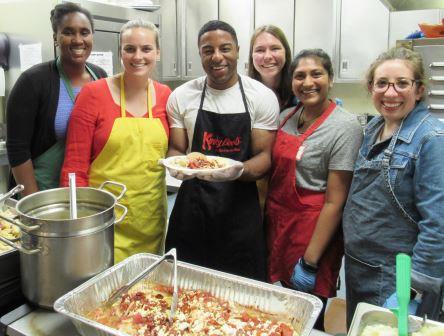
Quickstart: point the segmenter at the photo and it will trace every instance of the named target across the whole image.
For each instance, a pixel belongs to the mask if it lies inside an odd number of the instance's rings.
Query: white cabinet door
[[[296,0],[295,14],[294,19],[294,55],[304,49],[322,48],[333,60],[336,35],[336,7],[337,1],[333,0]]]
[[[218,19],[218,0],[184,0],[184,16],[182,22],[182,30],[184,33],[184,40],[185,46],[182,54],[184,74],[183,79],[192,79],[204,75],[204,71],[201,65],[201,60],[199,55],[198,42],[198,33],[201,27],[208,21]]]
[[[389,44],[390,48],[395,46],[397,40],[405,39],[408,35],[417,30],[420,30],[418,23],[423,23],[438,24],[441,20],[440,13],[440,9],[433,9],[429,10],[420,10],[402,11],[390,12]]]
[[[254,5],[253,0],[219,0],[219,19],[228,23],[235,29],[240,47],[238,63],[237,69],[239,74],[247,74],[248,70],[248,60],[250,39],[254,29],[254,20],[253,16],[254,10]]]
[[[378,0],[341,0],[341,6],[340,39],[339,62],[339,69],[338,74],[339,78],[348,81],[362,80],[368,67],[376,58],[380,53],[387,50],[388,44],[389,18],[389,10]]]
[[[255,28],[264,25],[271,24],[279,27],[284,33],[289,43],[291,49],[293,52],[294,30],[294,18],[295,4],[294,0],[255,0]]]
[[[161,14],[160,35],[161,50],[162,78],[165,80],[176,80],[180,78],[180,70],[178,36],[177,24],[178,20],[177,4],[175,0],[162,0],[160,16]]]

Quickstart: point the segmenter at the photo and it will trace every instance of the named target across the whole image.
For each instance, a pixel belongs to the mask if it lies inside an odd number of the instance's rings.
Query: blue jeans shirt
[[[363,301],[380,305],[395,291],[395,255],[401,252],[412,255],[412,287],[416,282],[422,284],[432,278],[440,281],[444,274],[444,125],[430,114],[425,106],[420,102],[407,116],[391,139],[381,143],[374,143],[385,122],[381,116],[372,119],[367,126],[356,164],[353,179],[343,217],[343,225],[346,259],[347,305],[351,307],[347,315],[351,315],[357,302]]]
[[[419,231],[412,253],[412,270],[431,276],[440,278],[444,277],[444,124],[432,116],[421,102],[405,119],[400,129],[390,162],[389,175],[394,195],[406,212],[416,224]],[[365,135],[361,149],[362,156],[366,156],[370,153],[378,133],[383,125],[383,118],[379,117],[371,121],[365,131]]]

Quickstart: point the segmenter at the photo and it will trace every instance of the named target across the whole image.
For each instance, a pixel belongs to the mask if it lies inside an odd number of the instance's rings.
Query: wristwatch
[[[302,257],[301,257],[299,262],[304,270],[311,273],[317,273],[317,272],[319,268],[318,266],[311,265],[305,262],[304,258]]]

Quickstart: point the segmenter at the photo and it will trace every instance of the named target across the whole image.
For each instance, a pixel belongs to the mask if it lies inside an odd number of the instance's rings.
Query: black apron
[[[169,222],[169,226],[166,241],[166,249],[177,248],[178,258],[184,261],[210,268],[238,275],[265,281],[266,277],[266,259],[264,230],[259,203],[256,182],[231,181],[227,182],[207,182],[196,178],[182,182]],[[222,114],[204,110],[203,105],[206,89],[205,81],[195,125],[191,150],[209,155],[215,155],[229,158],[243,162],[251,158],[251,121],[241,80],[239,75],[239,85],[245,109],[245,112]]]

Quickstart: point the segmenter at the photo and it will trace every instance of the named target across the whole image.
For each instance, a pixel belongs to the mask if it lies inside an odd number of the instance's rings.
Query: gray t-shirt
[[[318,191],[325,191],[327,187],[328,170],[340,170],[353,171],[356,158],[362,142],[363,134],[363,130],[356,116],[337,106],[334,110],[330,115],[303,143],[305,147],[301,158],[296,163],[296,181],[297,186],[311,190]],[[300,135],[297,129],[297,125],[300,114],[303,108],[300,108],[286,123],[282,129],[285,132],[294,135]],[[286,117],[295,107],[284,110],[280,115],[280,122],[282,122]]]

